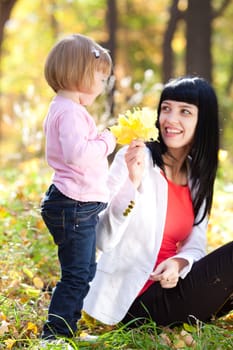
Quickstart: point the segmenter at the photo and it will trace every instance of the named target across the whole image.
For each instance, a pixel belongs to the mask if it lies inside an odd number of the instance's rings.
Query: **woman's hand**
[[[131,142],[125,155],[125,158],[128,169],[130,179],[137,189],[140,185],[144,169],[145,157],[145,147],[146,147],[143,141],[137,140],[135,140]]]
[[[180,258],[175,258],[173,259],[169,259],[164,261],[160,263],[152,273],[150,276],[151,280],[158,281],[159,281],[162,287],[165,288],[172,288],[176,286],[179,278],[179,272],[182,268],[188,264],[187,260]]]

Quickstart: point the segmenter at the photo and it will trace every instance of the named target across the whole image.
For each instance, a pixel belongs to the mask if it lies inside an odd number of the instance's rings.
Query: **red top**
[[[168,185],[168,199],[167,214],[166,218],[163,238],[160,250],[154,268],[160,263],[164,260],[175,255],[177,251],[177,247],[180,242],[187,238],[191,231],[194,223],[194,215],[191,195],[188,185],[184,186],[178,185],[167,179]],[[146,291],[149,286],[155,282],[149,279],[144,286],[140,292],[139,295]]]

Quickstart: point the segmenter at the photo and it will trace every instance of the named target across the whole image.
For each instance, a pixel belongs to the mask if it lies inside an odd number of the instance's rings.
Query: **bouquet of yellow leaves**
[[[117,143],[123,145],[129,144],[132,140],[139,139],[145,141],[152,141],[157,139],[158,135],[158,131],[155,125],[157,116],[156,112],[146,107],[140,108],[135,108],[133,111],[127,110],[125,114],[120,114],[118,118],[117,125],[110,127],[111,132],[113,133],[117,140]]]

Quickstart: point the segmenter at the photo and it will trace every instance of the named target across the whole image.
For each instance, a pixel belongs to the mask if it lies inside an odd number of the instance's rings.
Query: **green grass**
[[[38,342],[42,327],[47,315],[47,308],[49,304],[51,290],[59,277],[59,268],[57,260],[56,248],[41,219],[39,209],[41,198],[50,181],[51,173],[41,159],[33,159],[16,166],[3,167],[0,171],[0,243],[1,247],[0,262],[0,350],[31,349],[38,349]],[[187,349],[206,350],[233,349],[233,318],[230,314],[228,319],[214,321],[210,324],[203,324],[197,321],[195,326],[184,325],[178,328],[158,328],[152,323],[130,330],[120,326],[113,328],[105,326],[84,316],[80,323],[80,332],[88,332],[100,335],[99,341],[93,344],[77,342],[72,345],[77,349],[124,349],[128,350],[139,349],[147,350],[154,349]],[[230,222],[228,227],[225,215],[221,223],[221,211],[224,207],[224,214],[232,218],[232,194],[223,192],[224,183],[218,182],[215,207],[211,227],[216,233],[224,226],[225,233],[220,242],[217,233],[215,242],[211,234],[211,248],[225,242],[222,239],[229,240],[232,234]],[[193,343],[187,346],[190,336]],[[218,202],[218,195],[222,197]]]

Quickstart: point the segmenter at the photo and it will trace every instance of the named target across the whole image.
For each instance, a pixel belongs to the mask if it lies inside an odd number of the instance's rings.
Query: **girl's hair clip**
[[[95,58],[99,58],[100,56],[100,51],[97,49],[92,49],[93,54],[94,52]]]

